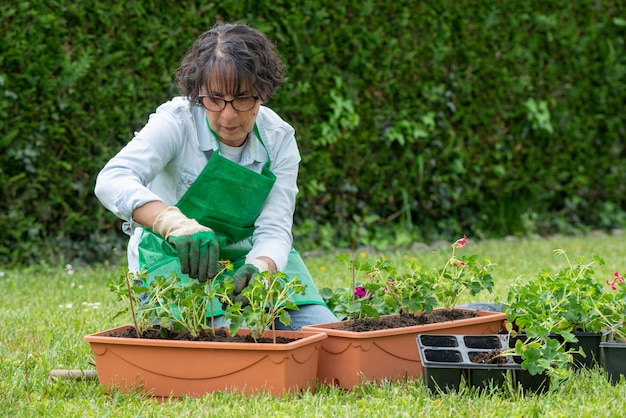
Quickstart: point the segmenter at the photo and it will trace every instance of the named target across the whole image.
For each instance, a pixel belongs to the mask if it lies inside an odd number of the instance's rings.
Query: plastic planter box
[[[502,312],[483,311],[477,310],[477,317],[398,328],[393,328],[361,332],[349,331],[340,329],[347,321],[301,327],[303,332],[325,332],[329,337],[323,341],[319,355],[317,379],[322,382],[345,389],[350,389],[364,382],[372,382],[384,380],[396,381],[421,377],[422,371],[421,360],[415,345],[416,337],[421,334],[491,334],[499,332],[506,317]]]
[[[167,340],[108,336],[112,333],[119,335],[131,324],[120,327],[85,336],[84,340],[89,342],[94,356],[98,378],[108,391],[132,392],[138,389],[145,393],[159,398],[172,397],[198,397],[215,392],[233,392],[245,394],[269,393],[280,397],[287,392],[299,393],[306,390],[315,391],[319,352],[322,340],[327,338],[326,334],[288,331],[276,331],[277,335],[295,340],[285,344]],[[241,330],[239,334],[245,334],[250,330]]]
[[[443,391],[458,390],[463,380],[467,381],[468,385],[482,389],[492,386],[500,387],[508,380],[525,391],[540,392],[545,391],[549,386],[549,378],[544,375],[532,375],[526,371],[510,356],[504,356],[499,364],[489,364],[481,363],[479,357],[491,354],[496,350],[505,350],[509,348],[508,335],[499,334],[483,335],[445,335],[423,334],[417,336],[417,343],[422,363],[424,383],[434,392]]]

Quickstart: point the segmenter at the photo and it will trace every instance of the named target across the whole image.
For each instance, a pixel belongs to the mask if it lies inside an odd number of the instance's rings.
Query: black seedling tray
[[[422,334],[417,337],[418,348],[422,364],[423,376],[425,383],[433,392],[453,390],[458,390],[462,380],[466,380],[471,386],[483,389],[492,386],[500,387],[507,381],[507,375],[511,382],[531,391],[545,390],[549,383],[548,377],[541,375],[532,376],[519,365],[511,355],[499,357],[497,363],[484,363],[485,357],[493,356],[509,348],[508,334],[470,335],[450,335]]]

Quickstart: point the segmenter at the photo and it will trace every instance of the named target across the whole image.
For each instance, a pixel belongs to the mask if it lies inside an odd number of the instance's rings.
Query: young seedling
[[[111,280],[109,284],[110,289],[115,293],[125,306],[125,310],[121,311],[117,315],[130,311],[139,338],[149,328],[155,325],[160,325],[162,334],[166,335],[170,328],[178,331],[187,332],[196,337],[200,331],[205,330],[214,333],[214,314],[212,301],[217,294],[216,287],[220,287],[218,277],[226,271],[232,269],[232,264],[228,262],[223,262],[221,270],[213,280],[202,283],[195,280],[186,281],[174,273],[171,277],[158,276],[149,281],[145,272],[134,274],[126,271],[122,276],[122,280]],[[210,312],[211,324],[207,326],[207,308]]]
[[[230,296],[235,283],[231,277],[227,277],[223,280],[223,284],[219,291],[219,297],[226,306],[224,317],[230,320],[230,334],[235,335],[244,324],[250,329],[250,334],[256,343],[263,337],[267,329],[272,329],[272,341],[276,343],[275,323],[276,319],[286,326],[292,322],[288,310],[298,310],[297,305],[290,298],[297,293],[304,294],[306,287],[297,277],[291,278],[281,272],[270,273],[266,272],[252,276],[248,286],[241,292],[247,303],[233,302]]]

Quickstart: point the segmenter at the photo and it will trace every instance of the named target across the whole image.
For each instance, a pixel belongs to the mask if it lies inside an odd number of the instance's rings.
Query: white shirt
[[[156,113],[151,114],[147,123],[122,150],[105,165],[96,179],[95,193],[101,203],[118,217],[126,221],[123,227],[124,231],[131,236],[128,247],[129,270],[138,271],[137,246],[142,226],[133,221],[132,214],[135,209],[151,201],[159,200],[170,206],[176,204],[200,173],[208,161],[206,151],[218,149],[218,141],[207,127],[205,109],[199,106],[190,106],[188,99],[177,97],[157,107]],[[294,129],[269,108],[261,106],[256,121],[259,133],[270,155],[271,161],[270,169],[277,179],[255,224],[252,249],[246,257],[246,263],[260,256],[270,257],[275,263],[279,271],[284,270],[293,243],[292,226],[297,192],[297,178],[300,156],[295,137]],[[243,147],[239,164],[260,173],[267,160],[266,150],[252,132]]]

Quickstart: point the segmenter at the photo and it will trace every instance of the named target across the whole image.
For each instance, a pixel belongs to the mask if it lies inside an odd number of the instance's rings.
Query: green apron
[[[269,170],[270,164],[269,152],[267,161],[260,174],[233,162],[220,155],[218,151],[212,153],[204,169],[176,205],[187,217],[195,219],[201,224],[213,229],[218,240],[220,252],[220,259],[231,261],[235,268],[227,274],[231,274],[245,263],[245,257],[252,248],[252,237],[254,230],[254,224],[276,180],[275,175]],[[175,248],[149,228],[144,228],[138,247],[139,269],[146,269],[149,280],[159,276],[171,277],[174,271],[179,277],[189,280],[188,276],[180,272],[180,265]],[[291,298],[297,305],[314,304],[325,305],[314,283],[311,275],[297,251],[292,249],[289,255],[286,269],[282,272],[291,278],[296,277],[307,286],[305,295],[296,294]],[[267,151],[255,124],[254,133]],[[214,315],[220,315],[224,312],[220,308],[214,311]],[[222,307],[218,300],[214,300],[213,307]]]

